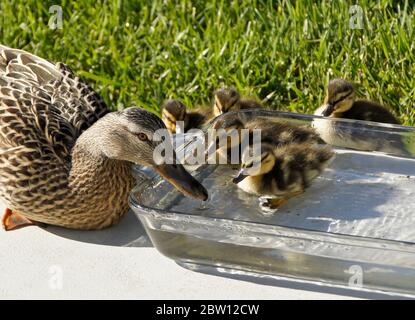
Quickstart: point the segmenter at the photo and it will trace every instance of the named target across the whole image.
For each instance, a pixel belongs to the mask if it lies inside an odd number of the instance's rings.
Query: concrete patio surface
[[[131,211],[118,226],[104,230],[83,232],[49,226],[45,229],[37,227],[28,227],[8,232],[0,230],[0,299],[341,299],[356,298],[356,295],[332,288],[327,291],[318,286],[306,286],[285,281],[269,284],[265,282],[259,283],[190,271],[179,266],[173,261],[160,254],[151,244],[141,224]],[[0,209],[2,214],[5,207],[1,204]]]

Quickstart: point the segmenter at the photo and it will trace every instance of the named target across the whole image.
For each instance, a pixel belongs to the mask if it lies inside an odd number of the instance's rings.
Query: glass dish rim
[[[248,114],[252,113],[265,114],[270,114],[274,116],[282,116],[289,117],[294,119],[307,120],[311,121],[314,119],[320,119],[326,121],[340,123],[354,124],[358,124],[362,126],[367,126],[371,128],[398,129],[404,131],[415,132],[415,127],[398,124],[394,124],[377,122],[371,121],[350,119],[344,118],[333,118],[316,115],[284,111],[268,109],[262,108],[264,109],[245,109],[237,111],[228,112],[224,114],[218,116],[209,121],[207,127],[214,123],[217,119],[221,117],[225,117],[229,116],[233,114]]]

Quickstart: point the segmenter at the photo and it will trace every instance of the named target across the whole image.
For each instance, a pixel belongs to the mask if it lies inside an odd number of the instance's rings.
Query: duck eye
[[[245,168],[249,168],[253,167],[253,162],[251,162],[245,166],[247,167]]]
[[[141,133],[136,134],[138,138],[142,141],[146,141],[148,140],[148,136],[144,133],[140,132]]]

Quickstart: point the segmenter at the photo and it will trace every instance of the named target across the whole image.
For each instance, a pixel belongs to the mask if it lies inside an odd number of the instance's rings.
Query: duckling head
[[[238,147],[240,143],[241,131],[244,127],[242,120],[237,117],[231,116],[233,117],[227,117],[223,119],[219,119],[215,122],[213,126],[214,132],[214,136],[211,143],[208,147],[207,154],[213,154],[214,150],[220,154],[225,155],[228,149]]]
[[[228,88],[222,88],[215,91],[214,96],[214,103],[213,110],[214,116],[218,116],[224,113],[232,111],[238,111],[240,108],[239,102],[240,96],[237,90],[233,86]]]
[[[321,116],[338,118],[341,113],[345,112],[351,108],[355,100],[355,93],[354,86],[349,82],[343,79],[335,79],[330,81],[327,89],[327,93],[325,99]]]
[[[242,154],[241,161],[241,168],[237,175],[232,181],[237,184],[249,176],[256,176],[263,175],[271,171],[275,165],[276,159],[273,151],[272,146],[263,143],[258,149],[258,146],[250,146],[245,149]]]
[[[181,101],[177,100],[167,100],[162,106],[162,119],[166,126],[168,130],[172,133],[180,133],[180,126],[176,126],[178,121],[182,121],[184,124],[184,130],[188,124],[188,117],[185,105]]]

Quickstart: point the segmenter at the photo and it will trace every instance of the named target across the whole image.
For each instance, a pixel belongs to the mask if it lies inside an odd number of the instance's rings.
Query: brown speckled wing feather
[[[67,184],[67,178],[69,173],[71,152],[76,140],[83,131],[108,112],[108,108],[98,94],[80,79],[74,75],[68,67],[61,63],[55,65],[45,60],[24,51],[13,49],[0,45],[0,196],[7,204],[24,210],[28,207],[35,215],[36,203],[43,203],[42,211],[47,210],[48,204],[54,202],[55,207],[60,198],[64,198],[66,190],[63,185]]]
[[[66,159],[70,154],[71,149],[79,135],[97,120],[108,112],[108,108],[98,94],[94,91],[80,79],[74,75],[68,67],[61,63],[54,65],[43,59],[20,50],[13,49],[0,45],[0,147],[4,149],[28,144],[40,149],[47,149],[55,155],[57,160]],[[36,142],[37,146],[32,145]]]

